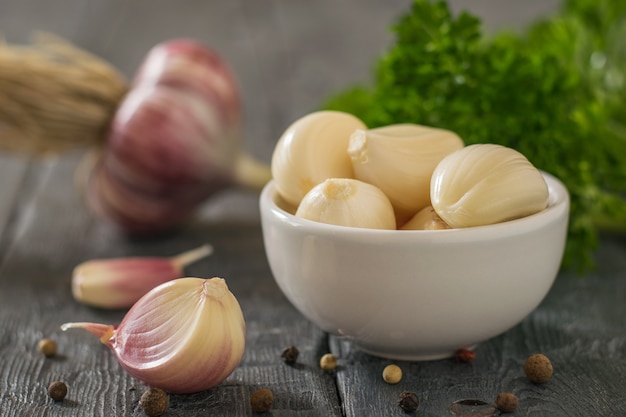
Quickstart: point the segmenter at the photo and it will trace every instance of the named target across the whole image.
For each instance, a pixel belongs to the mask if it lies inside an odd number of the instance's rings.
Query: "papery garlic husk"
[[[439,230],[450,229],[450,226],[447,224],[438,216],[433,207],[429,205],[421,210],[408,221],[399,228],[401,230]]]
[[[469,227],[492,224],[527,216],[542,210],[548,205],[548,187],[540,171],[521,153],[511,148],[493,144],[474,144],[447,156],[438,165],[433,173],[431,181],[431,194],[432,206],[440,217],[453,228]]]
[[[112,309],[129,308],[150,290],[163,283],[183,276],[184,267],[209,255],[213,252],[213,246],[205,245],[200,247],[172,257],[135,257],[89,260],[78,265],[74,268],[72,278],[72,292],[74,299],[84,304],[101,308]]]
[[[355,178],[374,185],[381,189],[389,198],[394,208],[399,225],[405,222],[413,215],[430,203],[429,191],[432,172],[442,158],[464,146],[462,139],[455,133],[447,130],[412,124],[396,124],[368,130],[359,130],[353,133],[350,139],[348,151],[354,171]]]
[[[171,393],[187,394],[206,390],[219,384],[231,374],[241,361],[245,347],[246,326],[239,303],[222,278],[203,279],[189,277],[178,279],[162,284],[146,294],[132,307],[118,326],[80,322],[63,324],[62,330],[81,328],[97,336],[116,356],[122,367],[132,376],[150,387],[159,388]]]
[[[307,115],[297,120],[288,127],[279,139],[272,154],[271,167],[272,175],[275,182],[276,189],[283,199],[293,206],[297,206],[306,193],[316,185],[329,178],[353,178],[352,166],[346,151],[351,134],[358,129],[366,129],[365,124],[359,119],[351,114],[335,111],[318,111]]]
[[[392,206],[385,194],[375,186],[354,179],[330,178],[312,188],[301,201],[295,215],[302,218],[319,222],[343,226],[378,229],[396,229],[396,222]]]

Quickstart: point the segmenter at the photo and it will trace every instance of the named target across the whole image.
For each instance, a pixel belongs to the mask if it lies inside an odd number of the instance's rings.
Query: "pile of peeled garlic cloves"
[[[278,140],[272,157],[271,170],[278,194],[295,215],[306,219],[335,225],[378,229],[429,230],[460,228],[494,224],[527,216],[547,208],[548,188],[541,172],[521,153],[513,149],[493,144],[477,144],[466,146],[457,134],[449,130],[407,123],[368,129],[363,122],[351,114],[335,111],[320,111],[306,115],[292,123]]]

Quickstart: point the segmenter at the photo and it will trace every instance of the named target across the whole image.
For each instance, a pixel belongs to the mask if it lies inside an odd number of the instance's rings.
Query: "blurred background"
[[[407,11],[411,4],[409,0],[256,0],[182,0],[175,2],[167,0],[0,0],[0,34],[8,43],[26,43],[34,32],[43,31],[58,35],[105,59],[130,78],[150,48],[161,41],[178,37],[190,37],[202,41],[220,53],[230,64],[239,82],[245,110],[245,147],[260,160],[269,161],[274,143],[287,125],[300,116],[318,108],[328,95],[355,83],[370,80],[375,59],[383,53],[392,40],[389,28],[400,14]],[[482,18],[487,33],[519,29],[532,20],[555,12],[560,2],[556,0],[449,0],[453,12],[468,10]]]

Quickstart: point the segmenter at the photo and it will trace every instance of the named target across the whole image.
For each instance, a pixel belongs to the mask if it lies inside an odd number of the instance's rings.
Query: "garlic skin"
[[[213,247],[208,244],[173,257],[136,257],[90,260],[77,265],[73,271],[71,287],[74,299],[84,304],[99,308],[114,309],[129,308],[150,290],[163,283],[183,276],[184,267],[209,255],[213,252]]]
[[[441,230],[450,229],[450,226],[443,221],[437,214],[433,207],[429,205],[418,212],[407,222],[400,227],[399,230]]]
[[[438,163],[447,155],[463,147],[464,143],[460,137],[452,131],[413,124],[396,124],[373,129],[356,131],[350,138],[348,152],[355,174],[355,178],[374,185],[381,189],[389,198],[393,206],[398,220],[398,224],[402,224],[424,207],[430,204],[429,192],[431,175]]]
[[[354,179],[330,178],[312,188],[302,200],[295,214],[297,217],[329,224],[344,226],[377,229],[387,229],[392,230],[396,228],[396,222],[391,203],[384,193],[374,186]]]
[[[294,206],[298,205],[306,193],[316,185],[328,178],[353,178],[353,172],[349,157],[346,152],[350,136],[356,129],[366,129],[365,124],[356,117],[350,114],[336,111],[318,111],[306,115],[292,123],[285,131],[279,139],[274,149],[271,162],[271,171],[278,192],[285,201]]]
[[[526,157],[516,150],[495,144],[474,144],[466,147],[445,157],[438,165],[433,173],[431,181],[431,194],[432,206],[440,217],[453,228],[469,227],[492,224],[527,216],[540,211],[547,207],[548,199],[548,190],[547,185],[540,171],[530,163]]]
[[[62,330],[81,328],[100,338],[101,342],[112,350],[121,365],[130,375],[151,387],[178,394],[192,393],[207,390],[219,384],[231,374],[241,361],[245,347],[246,326],[239,303],[222,278],[205,279],[189,277],[178,279],[162,284],[145,295],[132,307],[118,326],[90,323],[67,323],[61,326]]]

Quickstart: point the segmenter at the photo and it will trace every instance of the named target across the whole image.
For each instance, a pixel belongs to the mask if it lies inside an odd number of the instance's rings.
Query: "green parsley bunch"
[[[465,12],[454,17],[445,1],[415,0],[393,28],[395,43],[376,63],[374,85],[352,87],[330,98],[324,108],[349,112],[359,117],[370,127],[409,122],[450,129],[459,134],[466,143],[495,143],[514,148],[521,152],[538,168],[556,176],[565,183],[571,195],[570,225],[563,266],[583,271],[593,266],[593,256],[601,230],[626,231],[626,41],[626,3],[609,0],[567,0],[556,15],[534,23],[522,33],[503,33],[488,37],[483,34],[480,19]]]

